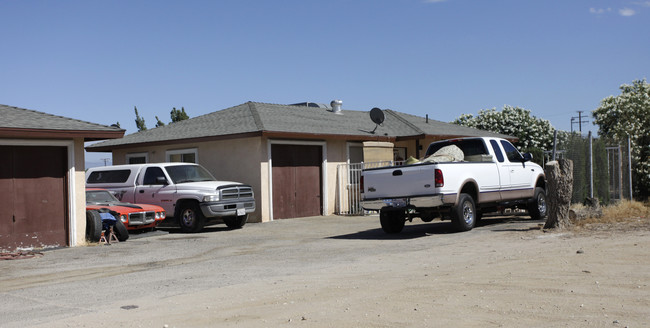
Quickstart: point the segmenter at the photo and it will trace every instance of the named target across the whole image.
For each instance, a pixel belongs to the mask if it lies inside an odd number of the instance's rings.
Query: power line
[[[585,111],[577,111],[579,115],[576,117],[571,117],[571,132],[573,132],[573,126],[576,122],[578,125],[580,134],[582,131],[582,123],[586,123],[590,122],[587,120],[583,120],[582,117],[582,113]],[[578,119],[577,120],[577,121],[574,120]]]

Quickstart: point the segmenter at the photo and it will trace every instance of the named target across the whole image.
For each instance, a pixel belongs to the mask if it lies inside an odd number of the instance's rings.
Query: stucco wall
[[[112,160],[115,165],[126,163],[126,154],[147,153],[149,163],[167,162],[166,151],[189,149],[197,149],[198,157],[198,163],[206,168],[219,180],[239,182],[251,185],[254,191],[256,200],[256,211],[249,218],[249,222],[260,222],[262,218],[261,214],[265,206],[269,207],[265,202],[267,198],[262,191],[262,168],[260,164],[266,152],[259,137],[212,141],[197,143],[167,145],[143,147],[137,147],[126,150],[114,150]]]
[[[85,164],[84,141],[80,138],[76,138],[74,141],[74,168],[73,166],[74,182],[73,190],[74,198],[74,211],[75,215],[70,219],[74,220],[71,224],[72,229],[71,234],[74,236],[71,241],[71,246],[77,246],[85,243],[86,218],[85,211],[86,207],[85,188]]]
[[[271,219],[271,210],[269,168],[268,162],[270,143],[314,144],[324,146],[326,151],[324,155],[324,178],[322,182],[325,188],[324,202],[323,206],[325,215],[335,214],[338,196],[337,175],[338,164],[347,164],[347,144],[346,140],[306,141],[269,139],[264,137],[252,137],[239,139],[203,142],[199,143],[155,146],[151,147],[136,147],[126,150],[114,150],[113,155],[113,161],[114,165],[125,164],[127,154],[147,153],[149,162],[166,162],[166,152],[171,150],[198,149],[198,162],[209,170],[217,179],[241,182],[251,185],[254,189],[256,201],[256,212],[249,217],[249,222],[265,222]],[[392,160],[392,144],[381,143],[382,157]]]
[[[335,213],[337,209],[337,202],[340,197],[339,192],[348,192],[345,190],[340,190],[338,187],[338,166],[341,164],[347,164],[347,147],[348,143],[345,141],[337,140],[327,142],[328,150],[328,176],[327,181],[328,187],[328,210],[326,215],[330,215]]]

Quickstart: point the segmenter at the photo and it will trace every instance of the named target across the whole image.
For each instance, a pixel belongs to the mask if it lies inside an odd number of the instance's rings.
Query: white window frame
[[[129,164],[129,159],[131,158],[144,157],[145,159],[145,163],[149,163],[149,159],[148,152],[144,152],[140,153],[130,153],[125,155],[125,163],[128,164]]]
[[[347,142],[346,145],[346,162],[347,164],[351,164],[350,159],[350,148],[353,147],[361,147],[363,152],[363,143],[361,142]],[[362,162],[363,164],[363,159]],[[363,153],[361,154],[363,155]]]
[[[171,162],[171,156],[174,155],[193,153],[195,157],[195,164],[199,164],[198,148],[188,148],[184,149],[168,150],[166,152],[166,162]]]

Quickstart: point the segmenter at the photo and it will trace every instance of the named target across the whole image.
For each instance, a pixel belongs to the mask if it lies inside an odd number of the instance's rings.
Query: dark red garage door
[[[322,179],[321,165],[322,161],[322,146],[273,144],[272,147],[273,219],[280,219],[313,216],[321,215],[322,211],[321,183]]]
[[[31,146],[0,146],[0,226],[0,249],[12,250],[21,247],[64,246],[68,245],[68,221],[67,198],[68,190],[66,174],[67,168],[67,147]]]

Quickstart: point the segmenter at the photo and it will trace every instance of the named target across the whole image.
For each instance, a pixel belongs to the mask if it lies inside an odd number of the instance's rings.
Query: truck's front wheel
[[[404,210],[393,210],[381,209],[380,212],[380,221],[383,231],[387,233],[392,234],[398,233],[402,231],[405,224],[406,214]]]
[[[458,205],[453,207],[451,213],[452,218],[452,222],[455,227],[457,231],[468,231],[474,228],[476,222],[477,214],[475,203],[473,199],[469,194],[461,193],[459,197]]]
[[[546,217],[547,213],[546,193],[544,189],[540,187],[536,187],[535,190],[534,196],[530,202],[529,200],[528,207],[528,212],[532,219],[536,220],[540,220]]]
[[[205,219],[197,203],[187,202],[181,205],[179,212],[179,226],[183,232],[196,232],[201,231],[205,223]]]

